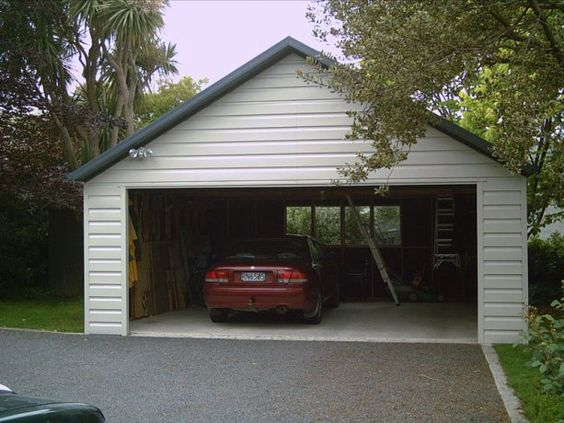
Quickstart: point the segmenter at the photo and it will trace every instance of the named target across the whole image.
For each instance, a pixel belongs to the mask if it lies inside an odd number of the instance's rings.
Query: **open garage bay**
[[[300,318],[289,315],[234,313],[226,323],[217,324],[210,322],[205,308],[191,308],[181,311],[165,313],[130,322],[130,334],[141,336],[155,336],[230,339],[306,340],[377,342],[430,342],[453,343],[477,343],[476,311],[475,305],[464,303],[405,303],[398,307],[388,301],[367,303],[344,303],[337,309],[324,310],[323,320],[320,325],[306,325]]]

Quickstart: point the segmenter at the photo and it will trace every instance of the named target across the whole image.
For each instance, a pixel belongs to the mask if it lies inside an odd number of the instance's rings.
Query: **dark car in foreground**
[[[104,423],[105,419],[101,411],[95,406],[80,403],[60,402],[47,399],[20,395],[13,392],[5,386],[0,385],[0,423],[99,423]]]
[[[245,311],[260,311],[273,310],[281,314],[290,311],[299,311],[307,323],[318,324],[321,320],[323,305],[339,306],[339,273],[336,261],[318,241],[308,236],[287,235],[279,237],[242,240],[232,243],[220,260],[211,266],[206,273],[204,288],[204,299],[212,322],[225,322],[230,310]]]

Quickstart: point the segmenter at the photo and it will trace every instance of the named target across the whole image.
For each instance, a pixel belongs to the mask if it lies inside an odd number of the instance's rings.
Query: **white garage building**
[[[305,58],[320,53],[288,37],[166,115],[72,173],[71,178],[84,183],[85,333],[129,335],[129,319],[156,313],[161,309],[189,307],[191,302],[173,288],[174,271],[158,272],[159,251],[166,245],[168,269],[174,269],[173,257],[185,255],[185,236],[176,236],[185,228],[215,242],[244,235],[276,234],[287,231],[287,207],[301,207],[311,211],[311,231],[318,236],[322,222],[315,221],[332,208],[343,232],[332,239],[345,267],[364,249],[347,240],[345,194],[351,194],[358,205],[365,207],[371,223],[375,223],[379,207],[402,207],[396,239],[384,253],[392,268],[407,280],[417,268],[424,269],[430,284],[446,292],[448,299],[475,303],[478,343],[505,343],[519,340],[523,326],[522,312],[527,300],[527,257],[526,176],[514,175],[492,158],[486,142],[447,121],[429,128],[427,134],[409,152],[408,159],[392,171],[376,172],[360,185],[348,188],[334,187],[338,167],[354,161],[358,151],[370,151],[370,144],[343,140],[351,122],[345,113],[350,106],[328,89],[305,83],[296,73],[297,68],[308,69]],[[437,232],[440,221],[440,202],[446,199],[461,217],[449,235],[461,240],[453,249],[456,258],[435,268]],[[129,247],[132,227],[136,227],[136,237],[145,239],[140,248],[141,254],[152,259],[151,290],[133,294],[129,287]],[[347,294],[363,301],[384,295],[376,270],[366,271],[360,291]],[[391,186],[389,196],[379,200],[373,193],[373,187],[386,183]],[[145,158],[131,158],[129,151],[145,147],[153,152]],[[167,279],[164,295],[156,294],[161,279]],[[133,206],[137,221],[136,226],[130,224]],[[140,260],[137,271],[142,274],[147,268]],[[180,255],[170,246],[179,245]],[[138,222],[145,215],[143,226]]]

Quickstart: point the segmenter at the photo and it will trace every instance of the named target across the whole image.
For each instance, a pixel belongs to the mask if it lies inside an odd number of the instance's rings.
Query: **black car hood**
[[[104,421],[104,417],[98,408],[87,404],[77,403],[60,402],[47,399],[20,395],[9,392],[0,392],[0,423],[13,421],[18,422],[22,422],[26,421],[33,422],[43,421],[40,417],[49,415],[58,417],[52,421],[62,422],[72,422],[73,421],[98,423]]]

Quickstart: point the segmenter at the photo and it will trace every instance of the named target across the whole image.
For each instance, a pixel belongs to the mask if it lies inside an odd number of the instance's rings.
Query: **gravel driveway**
[[[70,335],[0,330],[0,382],[21,393],[63,400],[88,402],[101,407],[109,422],[424,422],[505,422],[509,421],[479,345],[259,341],[211,340]]]

